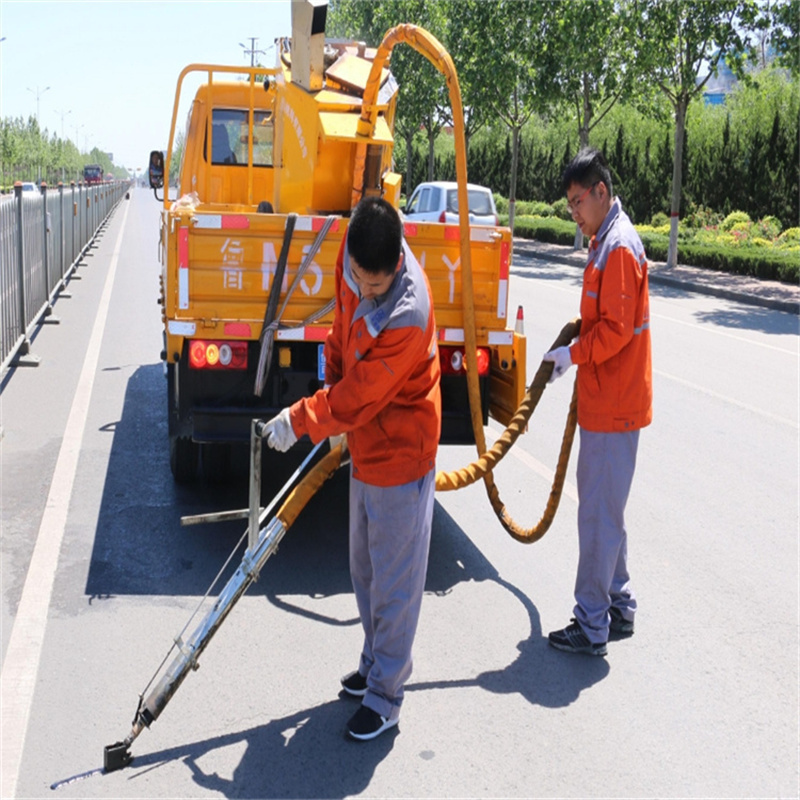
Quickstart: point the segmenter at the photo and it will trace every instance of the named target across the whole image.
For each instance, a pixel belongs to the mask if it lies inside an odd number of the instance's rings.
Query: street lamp
[[[65,117],[71,114],[71,110],[63,111],[56,110],[56,114],[61,117],[61,127],[62,141],[64,138],[64,121]]]
[[[80,162],[82,154],[80,148],[79,139],[81,130],[86,126],[82,124],[75,126],[75,144],[77,151],[78,149],[79,160]],[[80,170],[78,170],[78,174],[76,176],[77,180],[80,180]]]
[[[36,95],[37,111],[36,116],[37,126],[39,126],[39,116],[40,96],[50,89],[51,87],[48,86],[41,90],[39,89],[38,84],[36,90],[34,90],[27,86],[27,90],[30,91]]]
[[[55,113],[61,117],[61,158],[62,162],[61,171],[61,180],[64,181],[64,174],[65,168],[64,164],[65,160],[64,145],[65,140],[64,135],[64,119],[67,115],[71,114],[71,110],[64,111],[62,110]]]

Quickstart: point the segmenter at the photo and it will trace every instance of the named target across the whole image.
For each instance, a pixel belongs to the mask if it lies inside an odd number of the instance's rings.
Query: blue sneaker
[[[570,625],[563,629],[551,632],[548,637],[549,644],[555,648],[566,652],[579,653],[596,656],[604,656],[608,653],[606,643],[591,643],[576,620],[572,618]]]

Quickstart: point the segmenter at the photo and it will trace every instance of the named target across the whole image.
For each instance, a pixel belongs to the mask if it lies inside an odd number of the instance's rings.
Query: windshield
[[[491,200],[491,195],[486,191],[478,189],[468,189],[468,198],[469,212],[478,215],[489,215],[494,213]],[[458,213],[458,206],[457,189],[450,189],[447,193],[447,211],[453,213]]]
[[[248,162],[248,111],[244,109],[214,109],[212,121],[212,165],[231,165],[236,164],[246,166]],[[273,166],[273,135],[272,114],[271,110],[256,110],[254,114],[253,137],[253,162],[255,166]],[[207,145],[203,153],[207,153]]]

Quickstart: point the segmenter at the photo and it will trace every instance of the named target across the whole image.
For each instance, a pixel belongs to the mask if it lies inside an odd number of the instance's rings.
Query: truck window
[[[241,109],[214,109],[212,119],[212,165],[237,165],[246,166],[248,161],[248,111]],[[255,110],[254,115],[253,140],[253,166],[273,167],[273,135],[272,112],[268,110]],[[204,144],[204,157],[207,161],[207,140]]]

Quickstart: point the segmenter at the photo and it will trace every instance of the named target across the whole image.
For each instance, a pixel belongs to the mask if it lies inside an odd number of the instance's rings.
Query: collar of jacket
[[[386,327],[399,297],[403,294],[408,260],[407,244],[403,240],[402,264],[396,273],[393,281],[386,293],[373,299],[361,299],[355,311],[351,324],[363,317],[369,334],[374,338]],[[356,296],[360,298],[360,291],[352,276],[350,265],[349,251],[345,245],[343,264],[343,277],[348,286]]]
[[[598,247],[600,242],[604,239],[608,232],[618,219],[621,211],[621,203],[618,197],[615,197],[605,218],[598,231],[593,238],[593,243],[594,247]]]

